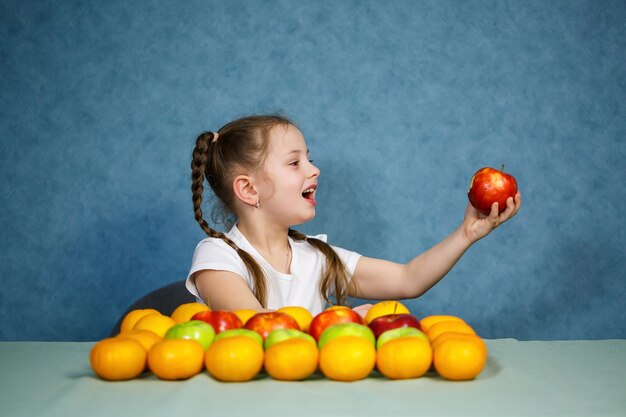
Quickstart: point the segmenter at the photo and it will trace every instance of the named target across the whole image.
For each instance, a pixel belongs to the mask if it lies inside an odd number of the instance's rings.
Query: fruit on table
[[[386,301],[382,301],[375,304],[370,308],[365,317],[365,323],[368,324],[376,318],[382,316],[392,314],[410,314],[409,309],[401,303],[397,301],[393,300],[388,300]]]
[[[392,329],[382,333],[378,338],[376,342],[377,349],[379,349],[386,343],[391,340],[402,337],[414,337],[430,343],[430,341],[426,335],[421,331],[415,328],[411,327],[399,327],[401,328]]]
[[[376,350],[373,344],[365,338],[356,336],[344,336],[335,338],[327,343],[320,349],[319,364],[320,369],[327,378],[338,381],[353,381],[365,378],[373,371],[376,361]]]
[[[364,324],[363,320],[358,313],[350,309],[345,309],[340,309],[325,310],[314,317],[309,326],[309,332],[317,342],[325,329],[332,325],[350,322],[360,324]]]
[[[305,308],[300,306],[286,306],[278,309],[277,311],[285,313],[289,315],[295,319],[298,323],[302,331],[308,332],[310,323],[313,318],[312,314]]]
[[[275,311],[277,312],[260,312],[251,317],[245,324],[245,328],[251,330],[258,332],[262,337],[265,340],[272,331],[278,329],[293,329],[300,330],[298,323],[295,319],[287,314]]]
[[[429,342],[425,337],[395,337],[382,345],[377,352],[376,365],[378,370],[386,377],[392,379],[405,379],[421,377],[430,369],[432,362],[432,349]]]
[[[126,380],[134,378],[140,375],[144,370],[146,366],[146,360],[147,354],[146,350],[140,342],[131,338],[115,338],[104,339],[96,343],[92,348],[90,352],[90,365],[93,371],[102,379],[113,381]]]
[[[267,337],[264,342],[264,348],[266,351],[273,345],[289,339],[296,338],[302,339],[307,341],[312,344],[316,345],[316,343],[312,336],[302,331],[294,329],[276,329],[269,333]]]
[[[326,328],[319,338],[318,345],[319,349],[323,348],[325,344],[336,338],[346,336],[353,336],[365,338],[367,340],[373,345],[375,345],[375,336],[371,329],[365,325],[351,322],[343,323],[332,325]]]
[[[319,351],[312,337],[309,341],[305,338],[293,337],[271,345],[266,349],[265,354],[264,367],[267,373],[273,378],[279,380],[293,381],[306,379],[316,371],[318,364]],[[275,330],[266,340],[273,334],[282,330]]]
[[[192,316],[192,320],[201,320],[211,325],[217,334],[225,330],[240,328],[244,325],[243,324],[239,317],[232,312],[224,310],[212,310],[206,311],[199,312]]]
[[[422,331],[426,332],[431,327],[435,324],[442,321],[456,321],[464,323],[465,321],[457,316],[449,315],[430,315],[426,317],[424,317],[420,320],[420,324],[422,328]]]
[[[256,310],[248,309],[241,309],[237,310],[234,310],[233,313],[238,316],[244,325],[250,317],[254,316],[257,312]]]
[[[148,330],[133,330],[126,333],[120,333],[115,337],[120,338],[127,338],[136,340],[140,342],[148,352],[155,343],[163,339],[157,335],[153,332]]]
[[[180,305],[172,312],[171,317],[176,323],[180,323],[190,321],[193,316],[197,313],[203,311],[208,311],[210,310],[208,306],[204,304],[196,302],[189,303],[185,303]]]
[[[476,333],[473,328],[466,323],[463,323],[455,321],[442,321],[430,327],[426,332],[426,334],[431,341],[431,342],[437,338],[440,335],[447,332],[458,332],[470,334],[474,334]]]
[[[168,380],[178,380],[187,379],[201,372],[203,368],[205,351],[203,347],[197,341],[188,339],[163,339],[152,347],[148,353],[148,367],[159,379]]]
[[[200,320],[192,320],[176,324],[168,329],[164,336],[165,339],[185,339],[194,340],[200,344],[205,351],[208,348],[215,338],[215,332],[212,326],[205,322]]]
[[[263,346],[263,340],[260,334],[254,331],[248,329],[242,328],[232,329],[223,331],[216,335],[214,342],[225,338],[237,336],[241,336],[250,337],[262,346]]]
[[[370,322],[369,325],[377,339],[383,332],[397,328],[404,327],[412,327],[421,330],[421,326],[419,320],[414,316],[410,314],[390,314],[377,317]]]
[[[206,369],[211,376],[218,380],[228,382],[242,382],[250,380],[256,376],[260,371],[263,365],[264,355],[263,347],[256,341],[250,337],[246,336],[233,336],[216,341],[210,346],[206,353],[205,360]]]
[[[160,315],[161,313],[155,309],[149,309],[136,309],[131,311],[125,315],[121,323],[120,328],[120,333],[126,333],[132,331],[134,326],[139,319],[148,314],[155,314]]]
[[[170,328],[176,324],[171,317],[159,314],[147,314],[140,318],[134,325],[133,330],[148,330],[153,332],[159,336],[159,337],[163,337],[169,328]]]
[[[471,204],[481,213],[485,215],[489,215],[492,205],[497,202],[499,214],[506,210],[506,202],[509,197],[514,197],[517,192],[518,188],[516,179],[511,175],[503,171],[504,167],[503,165],[500,170],[488,167],[481,168],[473,175],[468,192],[468,197]]]
[[[475,378],[484,368],[487,358],[486,350],[481,347],[479,343],[466,337],[460,338],[451,337],[440,342],[433,346],[433,365],[438,374],[444,378],[450,380],[470,380]]]

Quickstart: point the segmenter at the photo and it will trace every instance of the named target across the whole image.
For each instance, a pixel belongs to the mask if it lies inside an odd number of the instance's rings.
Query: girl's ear
[[[249,206],[254,207],[259,200],[259,194],[254,185],[253,179],[246,175],[238,175],[233,181],[233,190],[237,198],[243,203]]]

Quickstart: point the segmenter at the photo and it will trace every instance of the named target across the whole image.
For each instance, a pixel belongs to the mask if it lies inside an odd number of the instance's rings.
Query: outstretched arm
[[[404,265],[382,260],[364,257],[360,259],[356,267],[353,278],[357,287],[355,296],[368,299],[401,299],[418,297],[427,291],[443,278],[451,269],[472,244],[484,237],[501,224],[514,216],[519,211],[521,204],[521,196],[519,191],[514,198],[507,199],[507,209],[498,216],[498,206],[495,202],[488,217],[483,215],[468,203],[463,224],[444,240]]]

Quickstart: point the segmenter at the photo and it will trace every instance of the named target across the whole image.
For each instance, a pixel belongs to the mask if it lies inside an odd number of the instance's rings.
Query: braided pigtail
[[[290,229],[289,236],[298,241],[306,241],[319,251],[325,256],[327,261],[320,285],[320,291],[325,301],[329,304],[333,304],[329,296],[334,291],[335,300],[337,305],[346,305],[350,293],[356,294],[355,282],[350,279],[350,274],[345,265],[337,253],[333,250],[331,246],[325,242],[316,238],[308,237],[296,230]]]
[[[211,147],[215,147],[215,143],[218,137],[218,133],[206,132],[198,136],[195,147],[192,154],[191,168],[192,172],[192,199],[195,219],[203,230],[209,237],[221,239],[237,252],[240,257],[253,278],[254,284],[254,295],[263,307],[266,307],[267,287],[265,276],[263,270],[256,260],[247,252],[239,247],[223,233],[213,230],[206,221],[203,216],[202,207],[202,197],[207,169],[210,159]]]

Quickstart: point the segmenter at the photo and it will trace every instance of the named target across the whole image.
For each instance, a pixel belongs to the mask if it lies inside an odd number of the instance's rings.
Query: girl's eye
[[[290,165],[297,166],[299,165],[300,161],[298,160],[299,161],[294,161],[290,163]]]

